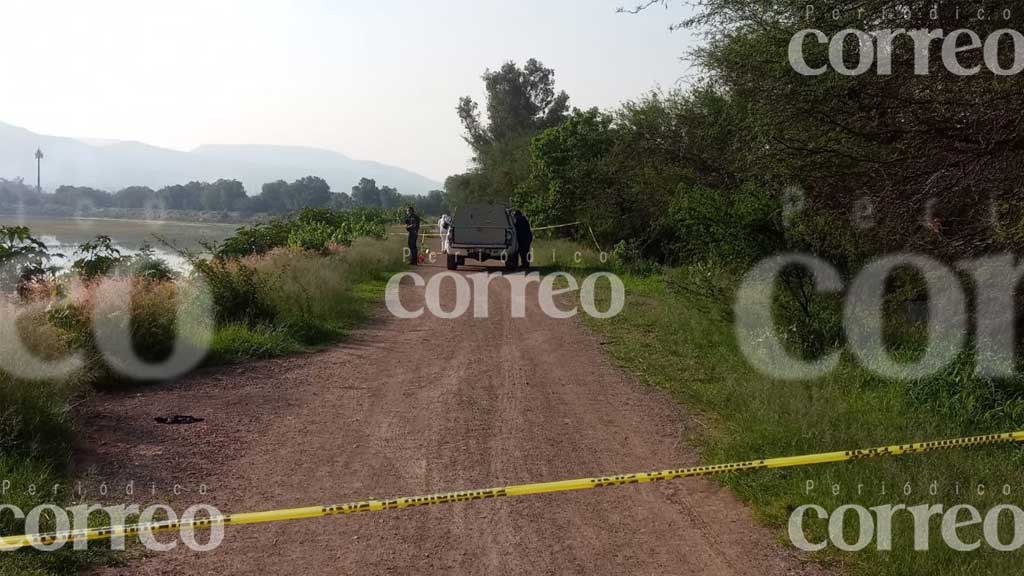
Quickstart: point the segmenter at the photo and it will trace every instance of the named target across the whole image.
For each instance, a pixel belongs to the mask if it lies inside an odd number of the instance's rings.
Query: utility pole
[[[35,157],[37,161],[37,192],[41,193],[41,161],[44,156],[40,149],[37,148],[37,150],[35,153]]]

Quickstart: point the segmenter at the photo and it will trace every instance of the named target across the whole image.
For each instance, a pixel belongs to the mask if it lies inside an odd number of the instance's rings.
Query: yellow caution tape
[[[38,544],[49,545],[56,542],[105,540],[122,536],[133,536],[143,532],[153,533],[238,525],[267,523],[364,512],[372,512],[503,497],[573,491],[744,471],[791,467],[920,453],[934,450],[1020,442],[1024,442],[1024,431],[854,450],[755,460],[735,463],[549,482],[515,485],[502,487],[380,500],[370,500],[333,505],[232,514],[182,522],[166,521],[0,538],[0,551],[12,551]]]

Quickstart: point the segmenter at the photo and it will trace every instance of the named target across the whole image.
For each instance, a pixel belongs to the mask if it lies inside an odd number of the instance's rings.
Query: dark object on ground
[[[162,424],[176,425],[185,424],[191,424],[205,421],[203,418],[197,418],[190,415],[175,415],[171,416],[166,416],[156,417],[155,421]]]

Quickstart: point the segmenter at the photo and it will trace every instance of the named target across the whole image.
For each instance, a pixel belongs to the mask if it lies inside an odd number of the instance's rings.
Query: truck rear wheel
[[[459,260],[457,256],[453,254],[447,254],[446,262],[448,270],[457,270],[458,264],[458,259]]]

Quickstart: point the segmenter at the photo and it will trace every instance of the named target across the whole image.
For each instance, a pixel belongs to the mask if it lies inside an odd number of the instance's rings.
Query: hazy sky
[[[0,120],[45,134],[140,141],[185,151],[201,144],[289,144],[329,148],[357,158],[399,165],[439,180],[465,168],[469,156],[454,109],[460,96],[468,94],[482,101],[481,73],[511,59],[520,63],[533,56],[555,69],[558,87],[567,90],[575,107],[609,107],[658,86],[669,88],[694,76],[695,70],[679,59],[695,42],[692,33],[667,31],[668,24],[685,16],[684,8],[654,8],[640,15],[615,14],[616,7],[636,0],[542,0],[352,1],[337,0],[217,1],[0,0],[0,49],[5,87],[0,92]]]

